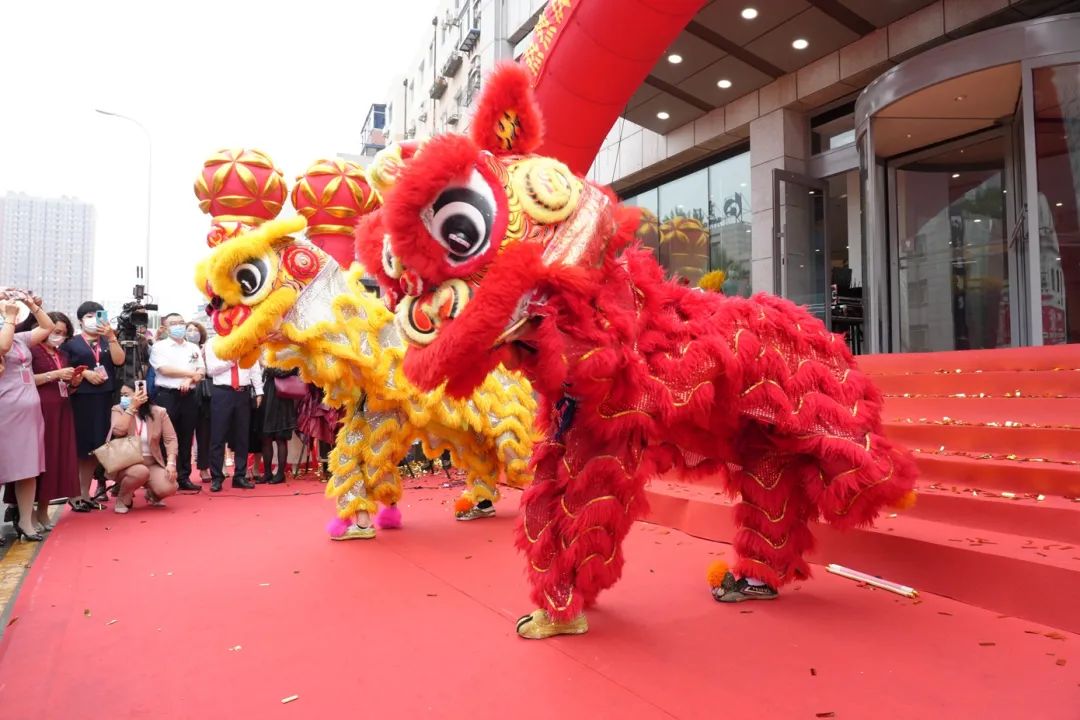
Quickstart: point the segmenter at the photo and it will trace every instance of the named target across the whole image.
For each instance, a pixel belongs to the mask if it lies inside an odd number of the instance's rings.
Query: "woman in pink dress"
[[[81,374],[76,374],[65,353],[58,348],[73,335],[72,324],[65,314],[52,311],[49,315],[55,326],[46,341],[31,348],[33,372],[39,395],[44,422],[45,470],[37,479],[36,499],[35,528],[38,532],[47,532],[53,529],[49,516],[50,502],[59,498],[76,498],[80,492],[74,418],[69,395],[82,382]],[[5,488],[4,501],[12,506],[16,503],[14,489],[9,483]]]
[[[4,318],[0,329],[0,425],[3,429],[5,450],[0,456],[0,484],[13,483],[20,516],[14,528],[19,538],[31,541],[40,541],[44,538],[33,527],[34,500],[38,475],[45,470],[44,424],[40,401],[33,374],[31,348],[45,340],[53,330],[53,321],[39,306],[36,298],[21,292],[6,291],[6,297],[0,301],[0,315]],[[38,322],[38,327],[26,332],[14,332],[19,310],[15,300],[19,300],[28,307]]]

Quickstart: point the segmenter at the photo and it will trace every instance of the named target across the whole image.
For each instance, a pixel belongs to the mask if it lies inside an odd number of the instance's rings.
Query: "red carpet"
[[[322,532],[329,509],[318,484],[300,482],[285,488],[173,498],[165,511],[138,507],[127,516],[65,514],[25,581],[0,646],[0,715],[12,718],[303,718],[381,716],[408,718],[710,718],[739,713],[765,718],[1031,717],[1076,720],[1080,706],[1080,637],[929,595],[916,602],[866,588],[824,573],[775,602],[726,607],[713,603],[702,578],[711,557],[730,548],[656,526],[638,525],[629,538],[626,577],[590,616],[593,632],[583,637],[528,643],[513,636],[513,619],[529,609],[520,561],[510,545],[516,496],[504,502],[500,519],[466,524],[452,522],[449,512],[455,490],[410,490],[403,531],[383,533],[375,542],[330,543]],[[1016,592],[1053,593],[1054,587],[1028,587]]]

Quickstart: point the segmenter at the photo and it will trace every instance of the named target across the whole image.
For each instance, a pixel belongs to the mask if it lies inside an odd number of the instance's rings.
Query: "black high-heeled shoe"
[[[44,537],[40,534],[35,532],[33,533],[27,533],[16,523],[14,527],[16,533],[17,539],[30,542],[40,542],[44,540]]]

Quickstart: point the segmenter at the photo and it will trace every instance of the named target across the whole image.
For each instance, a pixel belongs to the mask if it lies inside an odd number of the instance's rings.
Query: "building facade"
[[[73,316],[79,304],[92,296],[92,280],[94,253],[95,211],[93,205],[69,197],[43,198],[9,192],[0,201],[0,285],[31,289],[40,295],[46,308]]]
[[[726,293],[776,292],[806,306],[836,331],[845,332],[855,352],[915,352],[1080,342],[1080,15],[1076,0],[841,0],[827,3],[798,0],[715,0],[706,3],[653,67],[616,121],[589,171],[590,179],[613,187],[624,200],[650,211],[641,235],[670,273],[694,281],[707,271],[724,270]],[[537,0],[448,0],[431,21],[428,42],[386,92],[387,137],[398,140],[465,128],[484,74],[498,61],[522,55],[544,2]]]

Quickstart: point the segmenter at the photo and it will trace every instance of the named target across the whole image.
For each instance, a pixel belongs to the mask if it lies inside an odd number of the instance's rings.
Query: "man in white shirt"
[[[249,369],[243,369],[236,363],[221,359],[214,353],[212,341],[204,345],[207,372],[213,383],[211,402],[210,448],[211,492],[220,492],[224,481],[224,459],[226,442],[234,451],[234,471],[232,482],[234,488],[252,489],[255,485],[246,479],[249,445],[251,413],[251,393],[254,389],[256,406],[262,403],[263,383],[261,364],[257,362]]]
[[[152,346],[149,361],[155,372],[155,403],[165,409],[174,427],[178,441],[177,475],[180,490],[201,491],[202,487],[191,482],[191,451],[198,413],[198,406],[195,389],[205,376],[205,368],[199,347],[185,339],[186,323],[181,315],[173,313],[165,316],[161,323],[166,335]]]

